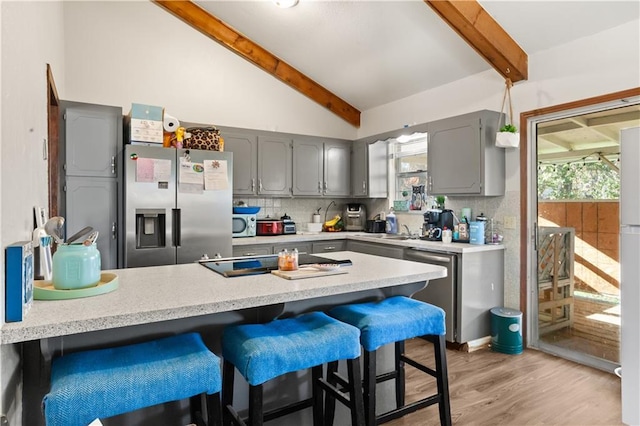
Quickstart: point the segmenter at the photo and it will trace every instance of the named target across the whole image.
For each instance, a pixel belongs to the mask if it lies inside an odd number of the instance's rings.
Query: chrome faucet
[[[409,236],[413,235],[411,233],[411,232],[409,228],[406,224],[402,224],[402,226],[406,229],[408,237]]]

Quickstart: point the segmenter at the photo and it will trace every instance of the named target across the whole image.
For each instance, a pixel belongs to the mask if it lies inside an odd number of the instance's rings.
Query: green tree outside
[[[538,200],[573,200],[594,199],[598,200],[613,199],[618,199],[620,192],[620,180],[619,173],[603,162],[599,162],[582,163],[582,162],[558,164],[541,164],[538,168]]]

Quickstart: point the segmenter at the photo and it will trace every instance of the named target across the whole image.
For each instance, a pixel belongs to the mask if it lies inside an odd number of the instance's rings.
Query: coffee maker
[[[442,231],[446,226],[446,229],[452,230],[454,220],[453,211],[448,209],[429,209],[423,216],[424,218],[422,239],[433,241],[442,241]]]
[[[345,205],[345,210],[343,216],[343,221],[345,225],[345,231],[364,231],[365,229],[366,217],[367,219],[365,206],[363,204],[355,203],[349,203]]]

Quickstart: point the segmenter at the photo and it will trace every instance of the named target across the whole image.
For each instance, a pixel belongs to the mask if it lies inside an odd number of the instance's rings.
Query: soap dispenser
[[[391,207],[390,212],[390,213],[386,215],[386,233],[391,234],[397,234],[398,230],[398,227],[396,218],[393,207],[392,209]]]

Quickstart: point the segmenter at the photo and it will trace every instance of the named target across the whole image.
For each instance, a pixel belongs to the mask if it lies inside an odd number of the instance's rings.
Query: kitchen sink
[[[366,237],[381,239],[392,240],[400,240],[419,239],[419,237],[417,236],[412,236],[401,234],[372,234],[370,235],[366,235]]]

